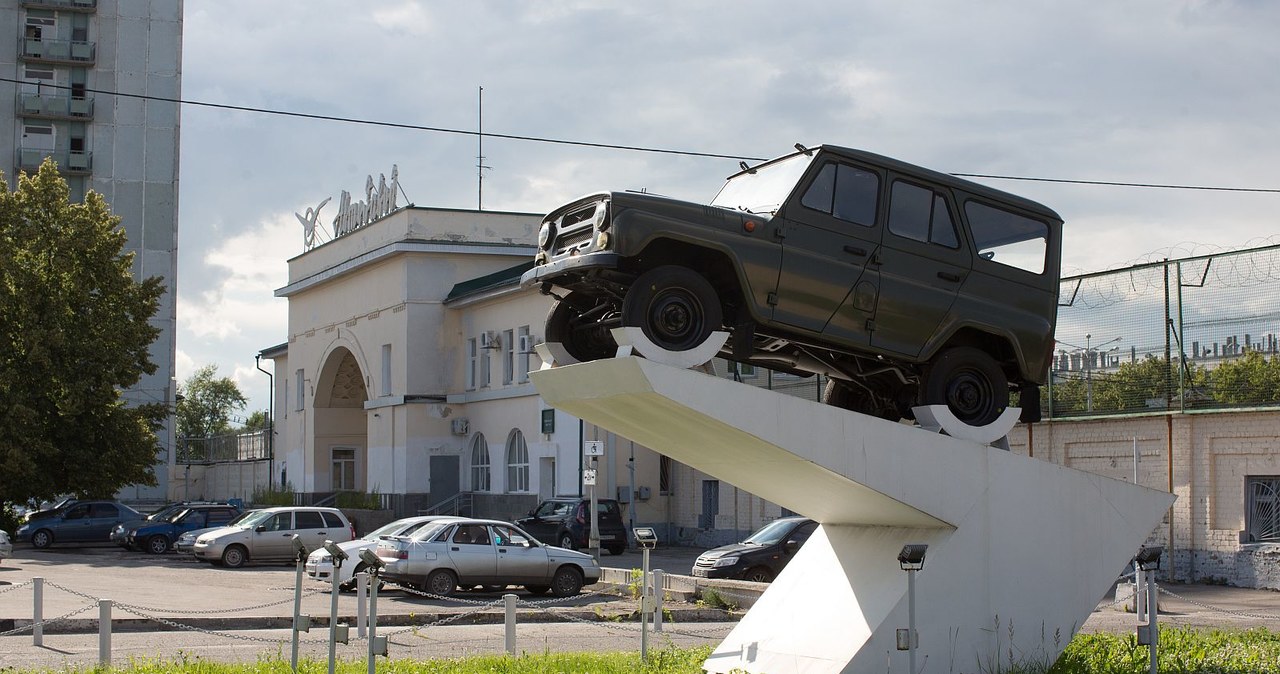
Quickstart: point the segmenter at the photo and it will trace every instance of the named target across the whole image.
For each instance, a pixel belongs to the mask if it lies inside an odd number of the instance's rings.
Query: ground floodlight
[[[928,544],[908,544],[903,547],[898,556],[898,560],[903,570],[920,570],[923,566]]]
[[[347,553],[339,548],[337,544],[330,540],[326,540],[323,547],[328,551],[333,558],[336,564],[347,560],[349,557]]]
[[[367,565],[373,569],[380,569],[385,567],[385,562],[375,554],[372,550],[365,548],[360,551],[359,554],[360,559]]]
[[[1135,561],[1145,570],[1158,569],[1163,552],[1163,546],[1144,546],[1139,551],[1135,557]]]
[[[638,527],[633,529],[633,534],[635,539],[638,544],[645,548],[652,548],[656,546],[658,539],[656,532],[652,527]]]
[[[302,542],[299,535],[295,534],[291,538],[291,542],[294,549],[297,554],[304,557],[308,554],[307,548]]]

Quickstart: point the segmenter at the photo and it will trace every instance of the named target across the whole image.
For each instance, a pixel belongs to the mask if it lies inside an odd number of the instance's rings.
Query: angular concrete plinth
[[[895,630],[908,626],[907,579],[895,557],[905,543],[928,543],[925,568],[917,574],[917,666],[925,672],[995,671],[1013,664],[1054,661],[1174,501],[1172,495],[988,447],[631,356],[595,361],[529,373],[540,394],[551,405],[649,447],[698,470],[821,522],[822,526],[708,660],[705,667],[712,672],[906,672],[908,654],[896,650]]]

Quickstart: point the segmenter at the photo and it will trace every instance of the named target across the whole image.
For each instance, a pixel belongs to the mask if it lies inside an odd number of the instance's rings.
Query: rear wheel
[[[573,537],[570,533],[566,531],[559,536],[557,546],[570,550],[576,550],[575,542]]]
[[[608,308],[596,305],[593,299],[581,293],[571,292],[562,299],[555,302],[548,314],[545,327],[545,341],[560,343],[573,358],[582,362],[612,357],[617,352],[617,346],[603,321],[611,312]]]
[[[146,543],[146,552],[153,554],[164,554],[169,550],[170,544],[168,538],[162,535],[156,535],[149,538]]]
[[[920,403],[925,404],[945,404],[959,420],[971,426],[980,427],[994,422],[1007,408],[1009,401],[1008,381],[1000,367],[987,353],[972,347],[955,347],[942,352],[930,365],[921,389]]]
[[[458,581],[456,575],[451,571],[447,569],[436,569],[429,574],[425,583],[425,589],[428,593],[442,597],[448,597],[453,594],[457,586]]]
[[[645,272],[634,282],[627,293],[622,306],[623,325],[639,327],[654,344],[670,351],[686,351],[701,345],[712,333],[723,326],[723,313],[716,291],[704,277],[691,269],[675,265],[664,265]]]
[[[583,577],[580,571],[574,567],[566,566],[557,570],[552,580],[551,591],[557,597],[568,597],[576,595],[580,592],[583,582]]]

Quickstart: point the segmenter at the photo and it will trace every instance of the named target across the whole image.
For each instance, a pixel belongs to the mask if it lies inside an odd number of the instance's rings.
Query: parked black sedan
[[[738,579],[759,582],[770,582],[779,574],[818,526],[815,521],[802,517],[786,517],[771,521],[742,542],[723,546],[701,553],[692,569],[692,575],[697,577]]]

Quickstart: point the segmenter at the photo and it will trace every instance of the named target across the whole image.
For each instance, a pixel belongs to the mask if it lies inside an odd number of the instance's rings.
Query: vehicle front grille
[[[579,252],[583,252],[583,250],[592,238],[593,230],[590,225],[587,225],[562,234],[558,236],[553,251],[553,255],[558,256],[569,252],[575,249]]]

